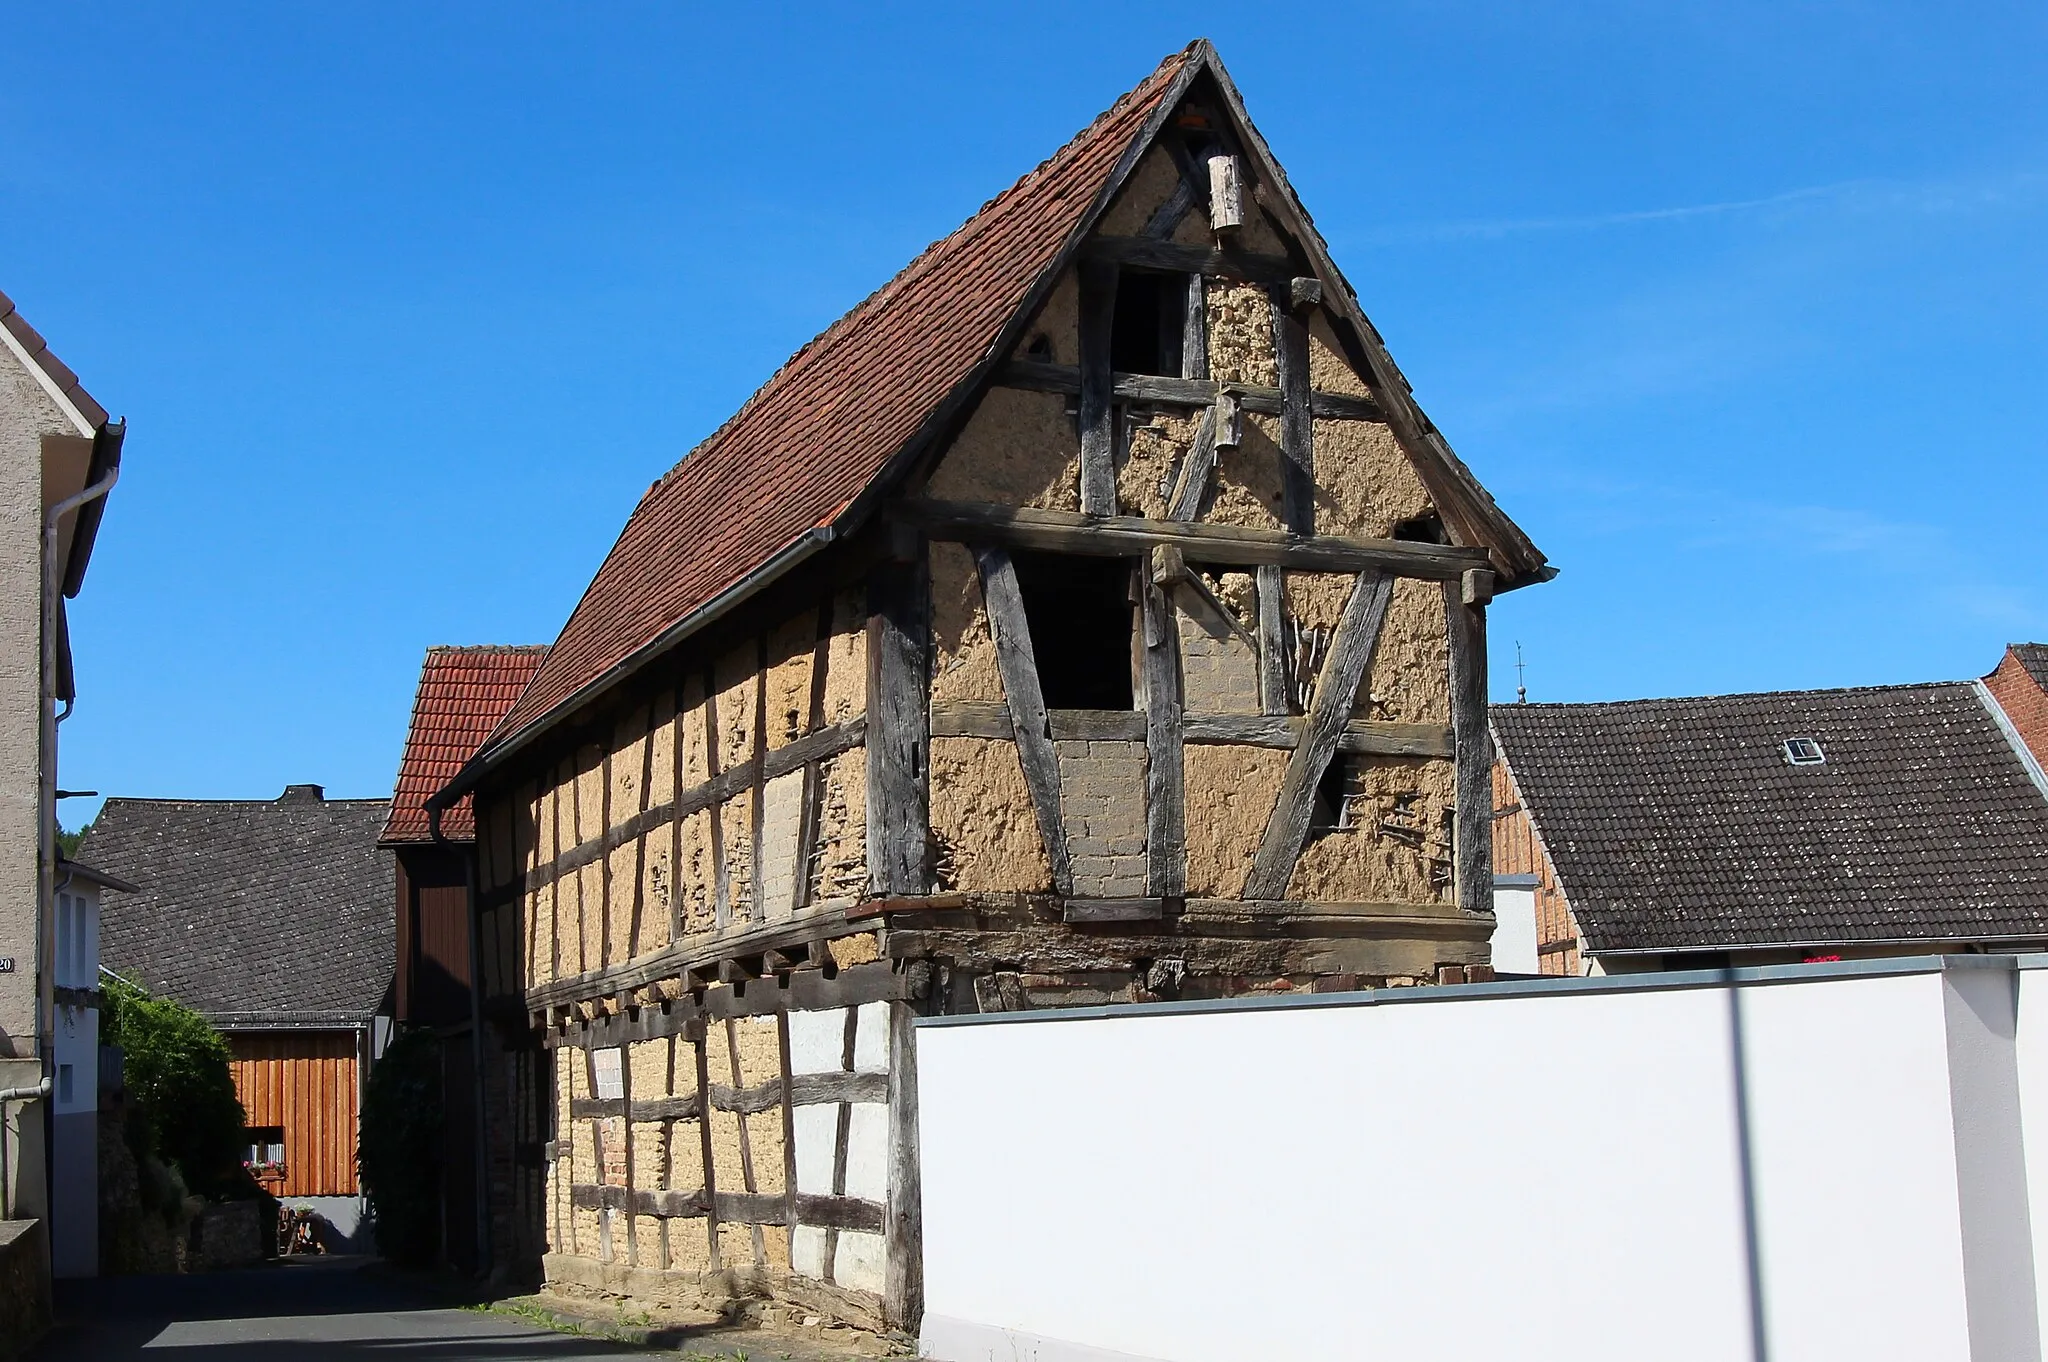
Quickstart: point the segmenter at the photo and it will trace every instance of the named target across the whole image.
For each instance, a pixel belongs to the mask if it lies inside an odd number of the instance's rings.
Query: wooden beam
[[[1100,261],[1084,261],[1079,270],[1079,365],[1080,501],[1084,513],[1112,516],[1117,508],[1114,472],[1114,416],[1111,385],[1111,344],[1118,271],[1114,264]]]
[[[756,779],[750,787],[748,805],[749,835],[749,917],[755,921],[765,921],[768,916],[762,845],[765,819],[765,781]],[[756,637],[752,729],[750,745],[753,760],[757,763],[764,761],[767,750],[766,681],[768,666],[768,646],[766,633]]]
[[[1167,514],[1169,519],[1185,522],[1196,521],[1207,495],[1216,459],[1216,440],[1218,429],[1218,410],[1212,406],[1204,416],[1191,447],[1181,463],[1169,499]]]
[[[1260,564],[1255,572],[1256,616],[1254,624],[1257,642],[1258,687],[1261,710],[1268,716],[1285,716],[1291,709],[1285,649],[1284,581],[1281,569],[1277,564]]]
[[[1157,897],[1180,898],[1186,893],[1185,811],[1180,646],[1177,615],[1158,584],[1147,574],[1141,585],[1147,742],[1147,894]],[[1172,553],[1172,549],[1159,549],[1154,554]]]
[[[1450,758],[1454,751],[1450,729],[1442,725],[1352,720],[1343,726],[1335,749],[1345,753],[1406,758]],[[1236,744],[1289,750],[1298,745],[1305,722],[1302,716],[1268,716],[1190,713],[1183,718],[1186,743],[1220,745]]]
[[[1335,751],[1338,739],[1351,713],[1360,684],[1369,669],[1391,598],[1394,580],[1382,574],[1361,574],[1353,587],[1319,673],[1301,741],[1290,758],[1282,786],[1242,895],[1247,899],[1282,898],[1307,835],[1316,787]]]
[[[1287,293],[1276,291],[1269,301],[1281,398],[1280,444],[1282,483],[1282,520],[1288,529],[1298,534],[1313,535],[1315,528],[1313,433],[1309,375],[1309,337],[1304,319],[1289,306]]]
[[[799,819],[792,871],[792,911],[802,911],[811,901],[810,866],[821,821],[825,777],[818,761],[806,761],[802,768]],[[819,606],[813,648],[805,735],[817,733],[825,727],[827,673],[829,665],[834,603],[829,595]]]
[[[1165,910],[1164,898],[1159,896],[1111,899],[1065,899],[1062,904],[1062,918],[1064,922],[1078,924],[1150,921],[1163,918]]]
[[[1298,535],[1282,531],[1123,516],[1099,516],[989,504],[916,499],[894,502],[890,514],[926,530],[934,538],[1086,555],[1136,558],[1161,545],[1179,548],[1188,562],[1201,564],[1282,566],[1305,571],[1354,573],[1370,571],[1425,580],[1457,580],[1467,567],[1484,565],[1485,551],[1409,541],[1329,535]]]
[[[1235,156],[1219,153],[1211,156],[1207,161],[1210,189],[1210,226],[1215,233],[1233,232],[1243,226],[1245,219],[1243,186],[1241,165]]]
[[[866,841],[871,892],[879,894],[921,894],[928,890],[928,712],[929,589],[925,554],[919,553],[914,563],[880,562],[870,572],[867,652],[869,736],[865,768],[867,792]]]
[[[1245,409],[1274,416],[1283,412],[1283,392],[1277,387],[1202,378],[1116,373],[1109,377],[1111,397],[1130,401],[1194,408],[1212,405],[1227,392]],[[997,376],[998,385],[1017,389],[1079,395],[1081,384],[1079,367],[1036,360],[1011,360],[1002,367]],[[1381,409],[1374,399],[1324,391],[1310,392],[1310,410],[1316,417],[1384,423]]]
[[[1242,404],[1237,393],[1226,388],[1218,393],[1214,409],[1215,417],[1215,445],[1218,450],[1234,450],[1240,447],[1242,438]]]
[[[1013,562],[1005,548],[980,545],[976,550],[985,606],[1003,680],[1021,763],[1048,858],[1056,893],[1071,893],[1072,875],[1062,816],[1058,764],[1035,661],[1030,633]]]
[[[1264,715],[1186,711],[1182,715],[1183,743],[1205,745],[1240,745],[1287,750],[1297,747],[1305,719],[1297,715]],[[1452,758],[1455,753],[1451,727],[1433,724],[1353,720],[1345,724],[1336,749],[1347,753],[1408,758]],[[999,702],[934,702],[932,709],[932,736],[1012,740],[1015,734],[1007,707]],[[1146,739],[1148,718],[1139,712],[1048,710],[1052,739],[1138,741]],[[846,912],[849,920],[895,910],[876,903],[957,908],[959,896],[937,895],[868,902]]]
[[[900,1001],[889,1006],[889,1085],[888,1122],[889,1160],[884,1238],[884,1316],[889,1325],[915,1337],[924,1309],[921,1172],[918,1121],[917,1059],[913,1009]]]
[[[1185,300],[1182,316],[1182,378],[1205,381],[1210,378],[1207,341],[1206,280],[1200,273],[1190,273],[1187,277]]]
[[[1320,305],[1323,299],[1323,288],[1320,279],[1311,276],[1293,278],[1289,283],[1288,300],[1290,308],[1297,311],[1303,308]]]
[[[791,1208],[796,1211],[795,1222],[877,1234],[885,1232],[886,1209],[882,1204],[852,1197],[809,1194],[712,1193],[701,1190],[681,1191],[637,1190],[619,1186],[579,1183],[570,1188],[571,1203],[578,1209],[627,1212],[659,1219],[708,1218],[758,1227],[791,1225]]]
[[[730,875],[725,850],[721,811],[717,802],[705,804],[709,810],[708,835],[712,861],[714,926],[720,931],[733,925]],[[712,797],[711,785],[721,777],[721,757],[717,718],[717,700],[718,690],[714,665],[708,661],[703,669],[705,755],[707,780],[704,784],[708,798]],[[682,804],[678,804],[674,813],[677,818],[685,817]]]
[[[1191,246],[1143,237],[1097,236],[1090,238],[1080,249],[1083,263],[1094,261],[1175,273],[1199,273],[1207,277],[1237,280],[1263,285],[1287,285],[1300,271],[1285,255],[1260,254],[1238,250],[1225,243],[1216,248]]]
[[[1469,912],[1492,912],[1492,753],[1487,711],[1487,677],[1485,607],[1481,603],[1465,604],[1460,584],[1446,582],[1442,588],[1449,644],[1449,678],[1456,757],[1454,834],[1454,880],[1457,905]]]

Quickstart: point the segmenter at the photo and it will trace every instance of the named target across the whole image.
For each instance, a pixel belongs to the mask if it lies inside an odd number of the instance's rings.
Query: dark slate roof
[[[1593,952],[2048,936],[2048,804],[1970,684],[1936,684],[1573,705],[1500,705],[1492,709],[1493,732]],[[1800,737],[1816,739],[1826,755],[1821,765],[1791,766],[1781,745]]]
[[[102,963],[223,1023],[359,1023],[380,1011],[393,979],[395,894],[393,859],[376,845],[389,808],[385,800],[324,800],[317,786],[292,786],[276,801],[213,801],[110,798],[80,845],[78,859],[141,886],[141,893],[104,893],[101,926]]]
[[[2044,691],[2048,691],[2048,644],[2034,643],[2011,644],[2011,651],[2033,679]]]

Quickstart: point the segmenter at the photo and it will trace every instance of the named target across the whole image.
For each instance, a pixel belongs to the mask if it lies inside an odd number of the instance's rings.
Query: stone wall
[[[51,1321],[50,1275],[46,1229],[41,1220],[0,1221],[0,1360],[18,1358],[49,1328]]]

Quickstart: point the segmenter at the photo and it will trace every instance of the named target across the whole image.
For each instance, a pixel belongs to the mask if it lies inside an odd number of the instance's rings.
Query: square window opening
[[[1111,365],[1115,372],[1171,376],[1182,374],[1182,337],[1188,289],[1185,276],[1126,271],[1118,277],[1112,318]]]
[[[1132,673],[1133,608],[1130,600],[1132,568],[1129,560],[1019,551],[1012,556],[1044,700],[1048,709],[1130,710],[1135,706]]]
[[[284,1132],[282,1126],[248,1127],[245,1132],[245,1150],[244,1163],[252,1165],[282,1165],[285,1160]]]

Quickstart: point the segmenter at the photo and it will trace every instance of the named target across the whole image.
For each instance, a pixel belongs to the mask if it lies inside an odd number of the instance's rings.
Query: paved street
[[[31,1362],[107,1362],[175,1348],[178,1362],[273,1362],[277,1359],[332,1362],[390,1359],[425,1362],[512,1362],[520,1358],[572,1362],[651,1355],[600,1341],[557,1334],[499,1315],[441,1304],[387,1278],[362,1271],[360,1261],[304,1260],[267,1268],[186,1276],[132,1277],[58,1283],[58,1326],[30,1356]]]

